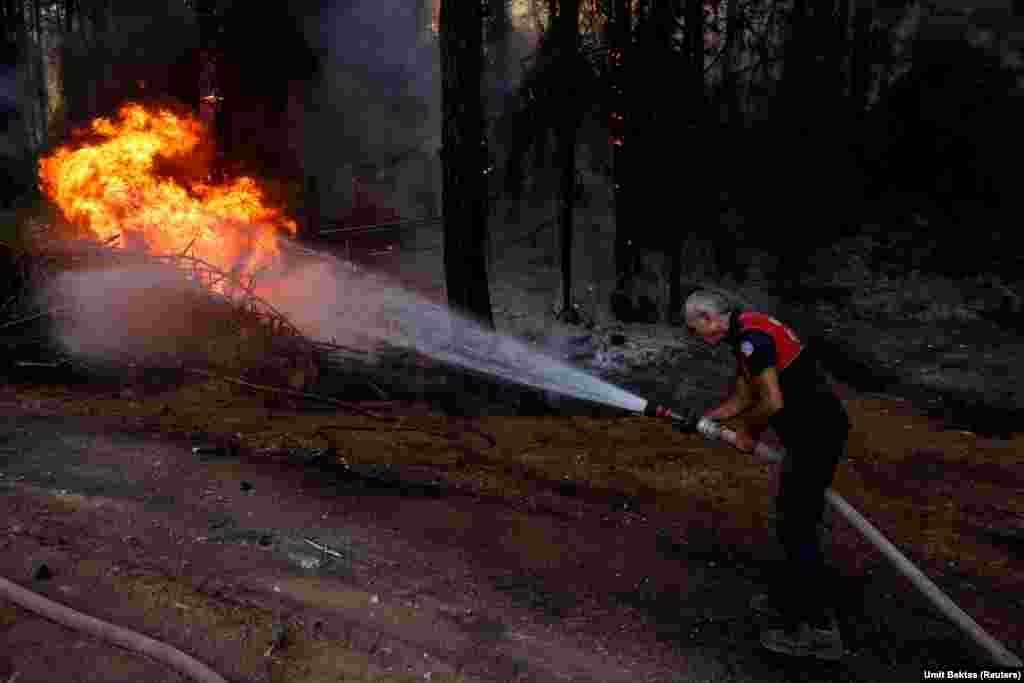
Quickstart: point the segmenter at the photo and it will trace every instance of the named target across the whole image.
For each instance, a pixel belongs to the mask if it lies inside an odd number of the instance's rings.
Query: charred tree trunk
[[[488,0],[488,41],[495,78],[501,92],[504,93],[509,79],[509,45],[510,21],[507,0]]]
[[[704,54],[703,45],[704,27],[703,4],[702,0],[690,0],[685,6],[686,17],[687,59],[683,62],[689,66],[685,82],[689,92],[683,98],[690,113],[688,133],[690,149],[699,152],[704,103]],[[678,325],[683,304],[682,281],[682,252],[684,240],[684,227],[677,224],[669,235],[669,298],[665,321]],[[676,26],[675,2],[668,1],[659,10],[657,35],[660,51],[668,61],[674,57],[672,42]],[[691,198],[691,210],[695,225],[701,225],[707,198],[701,187]],[[681,113],[675,105],[667,113],[670,118],[661,122],[659,128],[666,139],[672,139],[674,130],[673,122],[679,119]],[[671,182],[667,178],[662,200],[667,202],[673,196]],[[700,183],[704,180],[700,174],[695,174]],[[673,99],[673,103],[680,103],[679,99]]]
[[[809,120],[806,110],[807,101],[803,96],[805,87],[809,85],[809,77],[813,69],[813,43],[809,30],[811,26],[811,17],[807,0],[794,0],[792,13],[790,17],[790,32],[785,51],[785,62],[779,90],[781,113],[786,121],[786,125],[795,128],[797,133],[803,133]]]
[[[514,108],[514,89],[510,87],[509,38],[511,25],[507,0],[487,0],[487,25],[486,36],[490,85],[487,96],[488,139],[494,142],[492,149],[498,153],[494,161],[495,170],[508,168],[508,150],[514,145],[508,137],[507,117]],[[502,179],[502,186],[516,185],[519,178],[514,178],[510,181]],[[507,212],[515,217],[515,211]],[[516,174],[519,169],[512,169]],[[518,207],[518,203],[511,205]]]
[[[42,49],[43,69],[46,97],[47,143],[51,144],[64,138],[67,109],[65,90],[65,53],[64,48],[69,31],[68,26],[71,16],[69,9],[65,6],[65,13],[64,21],[60,21],[58,16],[42,23],[43,37]]]
[[[17,3],[17,9],[14,15],[17,25],[18,101],[24,127],[25,150],[30,158],[41,150],[45,142],[45,85],[42,78],[42,62],[39,47],[38,2],[31,3]]]
[[[853,20],[850,73],[851,86],[850,91],[851,106],[857,119],[861,120],[867,109],[871,78],[871,28],[873,17],[870,7],[858,6],[852,12]]]
[[[567,322],[578,323],[579,319],[573,304],[572,259],[576,177],[576,144],[582,111],[576,86],[579,82],[577,74],[579,69],[579,0],[561,0],[556,26],[556,39],[558,43],[558,57],[565,87],[560,97],[562,102],[558,126],[558,158],[561,176],[559,195],[561,246],[562,300],[560,317]]]
[[[629,244],[630,199],[632,189],[628,183],[631,176],[628,172],[629,154],[627,130],[631,120],[628,110],[627,83],[625,66],[632,40],[632,17],[630,0],[615,0],[613,23],[611,30],[610,68],[611,82],[610,105],[610,123],[612,151],[613,190],[615,213],[615,252],[616,286],[621,289],[632,274]]]
[[[104,30],[102,9],[94,3],[89,6],[88,17],[85,23],[87,27],[84,32],[84,43],[86,47],[86,52],[89,56],[91,70],[98,74],[100,68],[98,63],[105,61],[99,53],[102,43],[102,37]],[[102,78],[94,77],[89,79],[86,87],[84,109],[81,116],[82,120],[89,120],[99,113],[102,82]]]
[[[808,238],[814,234],[811,224],[817,193],[810,185],[818,179],[811,174],[816,167],[811,110],[812,103],[819,105],[809,93],[816,93],[814,80],[815,58],[812,17],[808,0],[794,0],[788,43],[785,49],[785,62],[780,88],[780,121],[776,122],[781,132],[793,165],[799,171],[780,189],[785,195],[786,217],[794,238],[783,242],[778,255],[776,285],[780,290],[798,292],[812,247]]]
[[[228,108],[224,102],[224,90],[220,39],[222,17],[218,9],[216,0],[197,0],[194,5],[199,31],[199,100],[196,104],[201,120],[213,131],[215,144],[213,168],[215,172],[223,171],[223,161],[230,153],[229,116]]]
[[[845,98],[849,88],[849,73],[846,67],[847,61],[851,51],[851,0],[837,0],[834,24],[835,40],[830,53],[831,59],[831,69],[836,79],[836,89],[834,95],[836,106],[847,119],[849,113],[845,106]]]
[[[33,60],[36,64],[36,80],[38,103],[41,121],[39,123],[39,148],[45,147],[47,140],[46,134],[48,126],[48,104],[45,61],[45,40],[40,0],[32,0],[33,14],[33,29],[34,41]]]
[[[728,128],[734,131],[743,127],[745,122],[745,114],[741,104],[743,100],[740,90],[740,80],[737,76],[737,72],[742,68],[740,61],[744,52],[742,42],[744,28],[744,16],[737,0],[729,0],[727,8],[725,44],[723,48],[724,52],[722,86],[722,96],[724,100],[725,116]]]
[[[455,310],[476,320],[489,329],[494,329],[486,261],[488,198],[485,171],[487,160],[485,142],[485,125],[481,86],[483,73],[483,19],[481,3],[455,0],[441,0],[439,24],[442,80],[442,150],[444,237],[444,264],[448,303]]]

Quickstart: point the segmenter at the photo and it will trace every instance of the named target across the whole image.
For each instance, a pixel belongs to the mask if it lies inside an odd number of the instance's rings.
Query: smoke
[[[429,192],[440,194],[440,174],[436,168],[441,132],[439,58],[438,45],[427,32],[427,21],[415,9],[419,4],[396,0],[337,0],[306,20],[305,29],[308,41],[322,55],[319,79],[312,89],[305,135],[310,174],[320,177],[324,193],[322,210],[326,216],[338,215],[351,205],[351,174],[361,175],[384,203],[406,217],[422,215],[426,210],[418,197]]]
[[[307,173],[319,177],[323,193],[321,211],[327,217],[336,216],[351,206],[351,175],[360,175],[385,204],[409,219],[436,212],[441,192],[441,174],[438,154],[441,146],[441,83],[439,46],[436,35],[430,30],[430,0],[336,0],[305,20],[304,31],[309,42],[321,56],[321,69],[307,104],[306,145]],[[511,24],[507,40],[508,67],[503,77],[491,72],[484,80],[487,99],[499,109],[521,79],[521,60],[532,51],[534,38],[518,28],[529,23],[525,20]]]
[[[45,292],[46,305],[61,308],[66,312],[56,318],[56,335],[68,352],[88,358],[108,360],[141,360],[160,355],[177,355],[185,352],[196,337],[190,314],[190,302],[199,292],[198,286],[188,281],[180,270],[168,266],[146,265],[64,272],[57,276]]]
[[[397,287],[382,276],[357,268],[351,264],[335,259],[324,258],[270,277],[257,290],[308,337],[370,352],[384,342],[402,345],[398,332],[401,326],[395,310],[414,300],[414,295]]]

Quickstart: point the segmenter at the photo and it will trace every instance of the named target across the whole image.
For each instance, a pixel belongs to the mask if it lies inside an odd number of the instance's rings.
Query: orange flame
[[[224,270],[248,275],[273,262],[279,252],[276,230],[280,228],[294,235],[298,226],[279,211],[264,204],[264,194],[255,180],[244,176],[219,184],[180,180],[161,176],[157,171],[160,160],[204,167],[203,151],[208,145],[208,129],[194,117],[132,103],[121,106],[116,118],[99,118],[90,123],[90,139],[62,147],[38,163],[42,187],[70,222],[90,229],[100,239],[124,248],[127,235],[138,235],[149,252],[157,254],[190,254]]]

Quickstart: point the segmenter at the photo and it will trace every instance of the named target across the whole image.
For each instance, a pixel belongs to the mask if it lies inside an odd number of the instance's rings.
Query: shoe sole
[[[787,654],[792,656],[805,657],[809,656],[826,661],[838,661],[843,658],[846,649],[843,645],[842,635],[840,635],[839,624],[835,614],[829,615],[830,629],[813,629],[821,634],[836,634],[836,638],[839,642],[829,646],[816,649],[806,647],[793,649],[767,642],[762,637],[761,644],[764,648],[780,654]]]
[[[797,657],[813,657],[825,661],[838,661],[842,659],[844,649],[840,648],[831,650],[793,650],[786,648],[782,648],[771,645],[762,641],[762,646],[771,651],[780,654]]]
[[[800,648],[794,649],[783,646],[778,646],[774,643],[766,642],[762,637],[761,642],[762,646],[771,651],[781,654],[798,657],[812,657],[826,661],[837,661],[843,658],[845,649],[841,641],[830,648],[823,648],[818,650],[807,648]]]

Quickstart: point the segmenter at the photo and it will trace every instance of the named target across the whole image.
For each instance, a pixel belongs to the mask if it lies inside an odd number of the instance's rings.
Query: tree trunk
[[[632,17],[630,0],[615,0],[613,24],[611,31],[610,70],[611,74],[610,115],[612,154],[613,189],[615,213],[615,252],[616,288],[622,288],[632,273],[628,234],[629,234],[630,201],[633,192],[628,180],[633,176],[628,171],[629,152],[627,147],[629,126],[631,119],[628,109],[626,91],[628,87],[625,68],[632,40]]]
[[[214,132],[216,161],[214,167],[220,169],[220,161],[228,152],[230,141],[228,133],[227,108],[221,98],[223,94],[220,48],[218,37],[221,21],[215,0],[197,0],[194,6],[199,32],[199,87],[198,91],[199,99],[196,105],[203,123]]]
[[[42,79],[42,64],[37,37],[38,33],[38,26],[35,22],[38,18],[38,2],[30,4],[22,4],[19,9],[18,53],[19,106],[24,124],[25,146],[28,157],[36,155],[42,148],[45,142],[45,88]]]
[[[101,8],[95,2],[90,5],[83,37],[89,62],[89,71],[94,77],[87,79],[84,110],[81,119],[86,120],[91,119],[99,113],[102,81],[103,79],[99,77],[100,65],[108,63],[101,53],[105,28],[104,23],[104,14]]]
[[[439,24],[442,80],[442,152],[444,235],[444,264],[448,304],[454,310],[475,320],[489,329],[494,328],[486,263],[488,201],[486,175],[485,126],[481,86],[483,71],[483,20],[481,3],[456,0],[441,0]]]
[[[507,88],[509,77],[509,45],[510,21],[507,0],[488,0],[489,22],[488,41],[492,55],[494,75],[500,91],[504,95]]]
[[[69,33],[65,29],[71,15],[68,12],[63,23],[55,20],[43,23],[43,47],[42,51],[46,100],[47,143],[61,140],[64,136],[67,110],[65,91],[65,75],[64,71],[65,57],[64,47]]]
[[[576,182],[576,144],[582,109],[579,105],[579,97],[574,86],[578,81],[576,73],[579,68],[579,10],[580,0],[561,0],[557,24],[558,57],[565,87],[563,92],[558,135],[558,153],[561,178],[560,183],[560,215],[562,294],[561,317],[568,322],[577,323],[578,319],[573,303],[572,261],[575,194]]]
[[[722,93],[725,103],[725,112],[728,128],[734,131],[743,127],[745,122],[745,113],[742,107],[742,98],[740,90],[740,83],[737,73],[742,67],[741,60],[744,53],[742,42],[742,38],[744,30],[743,21],[743,15],[737,0],[728,0],[723,64]]]
[[[34,42],[35,48],[32,60],[36,62],[37,74],[37,95],[39,99],[39,108],[41,119],[39,126],[39,132],[40,136],[39,147],[46,147],[46,133],[48,121],[48,106],[45,60],[45,40],[41,9],[40,0],[32,0],[33,14]]]
[[[789,39],[785,49],[785,61],[780,91],[780,114],[784,121],[779,121],[795,172],[783,187],[785,204],[789,208],[786,214],[794,239],[781,242],[775,280],[777,288],[794,292],[798,290],[812,249],[809,239],[816,233],[811,227],[819,192],[813,186],[824,169],[816,168],[819,157],[814,149],[812,111],[812,104],[828,104],[805,95],[814,88],[815,54],[812,31],[814,27],[808,0],[794,0]]]
[[[808,76],[813,68],[812,37],[809,33],[810,23],[808,0],[794,0],[792,13],[790,17],[790,34],[785,48],[784,67],[779,90],[781,110],[787,124],[801,132],[807,122],[809,113],[804,88],[809,85]]]
[[[864,6],[857,6],[853,11],[853,31],[851,55],[851,107],[857,119],[861,120],[867,108],[871,79],[871,26],[873,18],[871,8]]]
[[[835,95],[836,106],[846,111],[840,113],[849,114],[843,105],[849,88],[849,73],[845,66],[851,51],[851,42],[850,38],[851,26],[851,0],[837,0],[834,27],[836,38],[831,54],[832,58],[831,68],[837,83]]]

